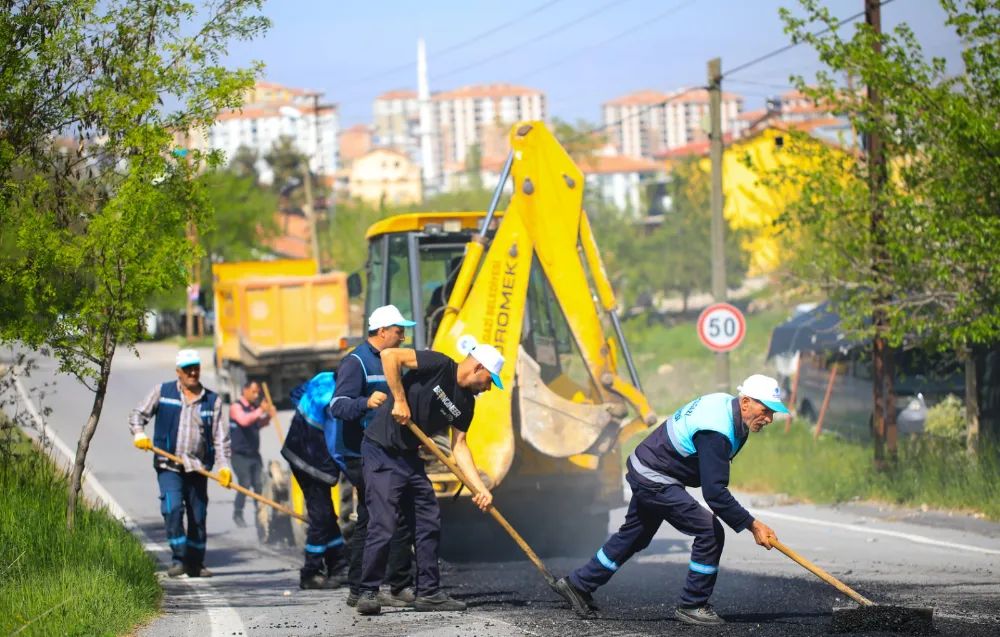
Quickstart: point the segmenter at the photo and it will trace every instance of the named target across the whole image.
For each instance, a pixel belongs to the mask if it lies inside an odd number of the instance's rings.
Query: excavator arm
[[[499,484],[510,470],[520,440],[546,456],[569,459],[583,465],[608,452],[625,437],[657,421],[643,393],[615,312],[616,302],[583,207],[584,176],[542,121],[516,124],[511,133],[511,152],[488,212],[477,235],[469,242],[431,347],[460,361],[474,343],[491,343],[508,359],[501,375],[505,387],[516,387],[513,399],[508,391],[490,391],[479,397],[468,441],[473,449],[489,449],[488,454],[476,454],[476,461],[493,485]],[[491,237],[496,207],[508,177],[513,181],[514,196]],[[632,383],[618,376],[617,353],[624,355]],[[606,338],[602,314],[610,318],[616,335]],[[629,420],[629,406],[639,415]]]

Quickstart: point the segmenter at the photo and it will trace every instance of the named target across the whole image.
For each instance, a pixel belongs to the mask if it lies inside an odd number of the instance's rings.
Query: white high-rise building
[[[700,89],[685,92],[667,93],[651,90],[642,90],[602,104],[602,123],[606,128],[608,139],[622,155],[636,158],[653,159],[656,154],[695,142],[707,140],[707,135],[701,126],[708,116],[709,102],[708,90]],[[723,135],[731,131],[732,123],[743,110],[743,97],[736,94],[723,92],[721,102]]]
[[[224,151],[229,162],[242,145],[254,151],[258,154],[257,170],[263,183],[270,184],[273,180],[273,173],[264,158],[282,136],[290,137],[298,151],[308,156],[311,170],[318,175],[333,176],[338,167],[338,145],[339,119],[336,105],[322,102],[323,93],[287,87],[269,82],[258,82],[248,93],[243,108],[221,113],[209,130],[206,141],[210,149]]]

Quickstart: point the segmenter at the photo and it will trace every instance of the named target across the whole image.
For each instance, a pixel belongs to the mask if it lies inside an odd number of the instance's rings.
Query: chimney
[[[436,191],[438,176],[437,164],[434,157],[432,138],[432,133],[435,129],[431,107],[427,71],[426,53],[424,39],[420,38],[417,45],[418,67],[418,96],[419,102],[421,162],[424,193]]]

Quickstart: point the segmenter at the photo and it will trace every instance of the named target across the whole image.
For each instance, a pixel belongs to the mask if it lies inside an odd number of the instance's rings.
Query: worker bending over
[[[349,559],[348,578],[350,591],[346,601],[349,606],[356,606],[360,595],[362,563],[369,522],[369,514],[366,502],[366,487],[362,465],[361,448],[364,431],[390,391],[383,372],[382,351],[399,347],[405,340],[405,328],[414,326],[415,322],[405,319],[394,305],[378,307],[371,314],[368,321],[368,338],[345,357],[336,371],[336,387],[329,409],[330,415],[340,421],[341,434],[332,451],[335,460],[343,463],[343,468],[358,494],[357,517],[348,548]],[[404,517],[399,516],[389,549],[387,578],[390,590],[379,592],[379,604],[396,607],[411,607],[415,599],[412,570],[413,558],[413,534]]]
[[[129,423],[136,448],[150,450],[153,446],[179,457],[184,465],[178,464],[158,454],[154,454],[153,465],[157,474],[161,513],[164,519],[167,540],[172,552],[172,563],[167,572],[171,578],[186,574],[190,577],[211,577],[212,573],[204,567],[207,534],[206,527],[208,497],[206,476],[198,473],[199,468],[210,472],[216,460],[219,464],[219,483],[227,489],[231,483],[229,428],[222,418],[222,399],[200,383],[200,358],[196,350],[180,350],[175,358],[177,379],[155,386],[139,405],[131,411]],[[145,425],[154,418],[153,440],[145,434]],[[185,513],[188,521],[186,533],[184,526]]]
[[[304,565],[300,572],[300,589],[337,589],[341,583],[336,577],[346,565],[342,534],[337,522],[330,489],[337,484],[341,470],[329,451],[326,438],[327,418],[326,409],[332,399],[335,385],[333,372],[323,372],[292,390],[291,397],[297,407],[280,454],[290,463],[292,473],[302,492],[309,521],[304,550]]]
[[[625,521],[589,562],[557,582],[557,589],[581,616],[589,617],[596,608],[591,595],[598,587],[608,582],[616,571],[635,554],[648,546],[662,523],[666,521],[679,531],[694,538],[686,580],[675,615],[682,622],[699,625],[725,624],[708,602],[715,585],[726,533],[719,518],[738,533],[749,528],[758,544],[770,550],[774,532],[744,509],[728,490],[731,461],[744,445],[751,432],[758,432],[772,421],[774,413],[789,413],[781,402],[780,388],[773,378],[752,374],[739,388],[737,398],[725,393],[714,393],[697,398],[679,409],[640,443],[628,459],[626,478],[632,493]],[[686,491],[686,487],[700,487],[711,511],[703,507]]]
[[[366,502],[370,517],[363,559],[361,592],[356,611],[365,615],[379,614],[381,607],[377,595],[385,573],[390,541],[395,529],[400,508],[409,526],[415,530],[417,596],[412,607],[418,611],[465,610],[465,604],[450,597],[439,588],[438,552],[440,536],[440,512],[437,498],[418,452],[420,441],[406,425],[413,414],[413,423],[429,436],[445,431],[450,425],[454,430],[453,456],[458,466],[478,493],[472,499],[484,512],[491,505],[492,496],[482,482],[467,443],[466,434],[473,419],[477,394],[490,390],[493,384],[502,389],[499,374],[504,363],[504,357],[491,345],[477,345],[460,364],[443,354],[429,350],[389,349],[382,351],[382,363],[390,394],[366,429],[362,447],[364,479],[367,487]],[[402,367],[411,370],[402,378]]]

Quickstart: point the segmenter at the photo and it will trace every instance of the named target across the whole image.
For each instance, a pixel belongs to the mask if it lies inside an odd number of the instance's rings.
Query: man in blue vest
[[[628,459],[626,478],[632,494],[624,523],[588,563],[557,581],[557,588],[578,614],[588,618],[596,608],[591,595],[598,587],[608,582],[616,571],[636,553],[647,547],[664,520],[679,531],[694,538],[686,581],[675,615],[682,622],[697,625],[716,625],[725,623],[714,611],[708,601],[715,586],[725,535],[720,519],[738,533],[748,528],[758,544],[770,550],[774,532],[740,505],[728,489],[730,463],[746,442],[751,432],[756,433],[771,422],[775,413],[789,413],[781,401],[781,389],[774,379],[761,375],[751,375],[738,389],[738,396],[716,393],[699,397],[680,408],[640,443]],[[698,486],[711,510],[700,505],[685,489]]]
[[[381,351],[399,347],[405,340],[405,329],[414,326],[415,322],[404,318],[396,306],[389,305],[375,309],[368,319],[368,338],[348,355],[339,366],[336,376],[337,384],[333,399],[329,406],[331,416],[340,420],[343,431],[343,452],[346,474],[358,493],[357,518],[350,541],[348,579],[350,587],[347,604],[354,607],[359,599],[362,562],[367,534],[369,514],[366,504],[366,491],[361,459],[361,443],[365,429],[390,391],[382,369]],[[412,570],[413,556],[411,549],[413,542],[412,530],[407,526],[404,518],[400,516],[390,547],[386,578],[389,590],[378,592],[381,605],[397,607],[410,607],[415,599]]]
[[[200,359],[196,350],[187,349],[179,351],[176,357],[177,380],[158,384],[130,414],[129,423],[136,448],[149,450],[154,446],[177,456],[184,462],[181,466],[155,453],[153,460],[160,492],[161,512],[165,522],[167,541],[171,548],[173,563],[168,572],[169,577],[178,577],[186,572],[189,577],[209,577],[213,574],[203,565],[206,548],[207,477],[196,472],[199,468],[210,472],[217,460],[220,467],[218,472],[221,486],[228,488],[231,483],[229,426],[222,419],[222,398],[200,384]],[[154,435],[152,440],[145,434],[145,426],[154,418]],[[186,532],[184,526],[185,513],[189,522]]]
[[[322,372],[292,391],[291,396],[297,407],[280,454],[290,463],[292,473],[302,492],[309,521],[306,538],[304,566],[300,571],[300,589],[336,589],[342,584],[336,576],[346,565],[342,535],[334,511],[331,489],[337,483],[342,470],[328,449],[328,417],[326,409],[333,396],[335,381],[333,372]]]

